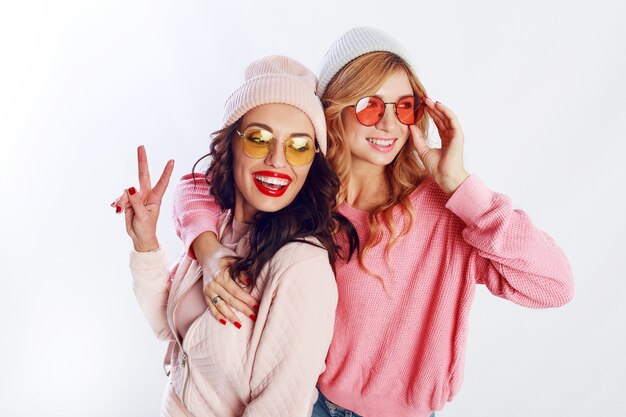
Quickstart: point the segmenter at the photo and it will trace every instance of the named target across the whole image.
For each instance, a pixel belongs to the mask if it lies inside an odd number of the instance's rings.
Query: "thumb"
[[[133,227],[134,211],[132,208],[133,207],[129,207],[124,210],[124,212],[126,229],[127,233],[130,237],[134,239],[135,235]]]
[[[138,217],[138,220],[144,219],[147,214],[147,210],[139,194],[134,187],[131,187],[125,191],[128,198],[131,206],[134,212],[134,216]]]

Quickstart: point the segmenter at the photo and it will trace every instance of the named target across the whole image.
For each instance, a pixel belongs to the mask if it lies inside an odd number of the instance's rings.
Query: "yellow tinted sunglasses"
[[[247,129],[244,133],[237,132],[238,135],[242,137],[242,141],[243,149],[247,156],[258,159],[267,157],[273,150],[276,142],[284,144],[285,158],[288,163],[293,166],[301,166],[309,164],[319,150],[315,148],[313,140],[307,136],[294,136],[290,137],[285,141],[278,141],[271,132],[265,129],[257,127]]]

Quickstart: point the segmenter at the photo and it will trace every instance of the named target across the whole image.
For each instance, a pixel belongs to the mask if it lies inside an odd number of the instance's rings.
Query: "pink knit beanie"
[[[266,104],[287,104],[298,108],[308,116],[314,128],[317,142],[320,150],[325,156],[327,147],[325,116],[321,102],[315,93],[317,85],[317,78],[313,73],[300,63],[288,57],[273,55],[261,58],[248,65],[244,74],[244,83],[232,93],[226,102],[223,120],[223,127],[228,126],[240,119],[245,113],[254,108]]]

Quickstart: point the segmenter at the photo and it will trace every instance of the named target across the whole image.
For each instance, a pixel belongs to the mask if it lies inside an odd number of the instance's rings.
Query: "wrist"
[[[209,259],[213,256],[215,251],[221,247],[214,232],[207,231],[202,233],[196,238],[194,240],[191,245],[191,249],[193,252],[196,258],[201,264],[205,261]]]
[[[152,252],[157,251],[160,247],[158,240],[156,239],[157,238],[146,241],[139,242],[133,241],[134,250],[137,252]]]
[[[464,170],[454,175],[446,176],[442,177],[439,184],[443,191],[447,193],[448,195],[452,195],[460,186],[470,175],[467,171]]]

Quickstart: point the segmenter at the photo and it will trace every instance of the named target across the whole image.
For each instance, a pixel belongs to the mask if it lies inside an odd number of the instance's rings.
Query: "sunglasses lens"
[[[242,142],[244,151],[249,157],[257,159],[266,157],[271,153],[275,139],[271,132],[264,129],[255,128],[247,130],[244,134]],[[306,165],[312,161],[315,155],[315,147],[313,141],[307,137],[291,137],[285,144],[285,158],[288,163],[293,166],[299,166]]]
[[[401,123],[406,125],[410,125],[415,124],[416,120],[418,120],[420,116],[418,114],[418,109],[421,109],[420,102],[418,98],[413,96],[401,98],[396,105],[396,112],[397,116]]]
[[[385,105],[382,99],[375,97],[364,97],[357,102],[355,109],[357,120],[362,124],[366,126],[372,126],[379,122],[382,118],[385,110]]]
[[[263,129],[250,129],[245,132],[243,136],[243,148],[245,153],[252,158],[261,158],[265,157],[270,153],[273,136],[271,133]]]
[[[312,161],[315,155],[315,148],[313,143],[308,137],[292,137],[286,142],[285,151],[285,157],[288,163],[294,166],[301,166],[306,165]]]

